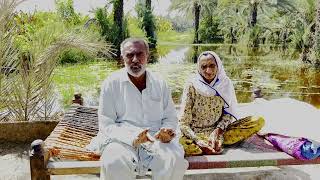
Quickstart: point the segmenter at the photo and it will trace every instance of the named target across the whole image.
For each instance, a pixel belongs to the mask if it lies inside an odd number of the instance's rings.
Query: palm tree
[[[50,111],[52,107],[52,103],[55,98],[54,93],[54,88],[52,80],[53,73],[58,63],[57,62],[60,54],[71,48],[76,48],[87,52],[95,57],[98,53],[104,53],[108,54],[110,50],[110,45],[97,40],[98,38],[91,33],[82,31],[79,29],[73,31],[69,28],[62,22],[58,23],[53,23],[38,30],[31,34],[25,42],[28,46],[26,53],[22,53],[15,48],[14,40],[20,27],[13,17],[16,13],[14,11],[19,1],[17,0],[0,0],[0,63],[1,70],[9,66],[10,71],[0,72],[0,83],[1,99],[0,103],[2,110],[8,111],[11,119],[25,121],[37,119],[46,119],[52,115]]]
[[[116,30],[118,33],[115,43],[114,41],[115,44],[114,44],[117,50],[117,56],[120,57],[120,46],[121,42],[125,39],[124,24],[123,18],[124,14],[123,6],[124,6],[123,0],[112,0],[113,6],[113,16]]]
[[[249,24],[252,28],[253,27],[257,24],[258,10],[259,8],[263,11],[265,7],[272,7],[283,10],[289,11],[293,11],[295,8],[293,5],[292,1],[288,0],[278,0],[274,1],[264,0],[249,0],[250,14],[250,20]]]
[[[233,1],[219,1],[218,3],[217,12],[218,16],[219,16],[223,17],[220,22],[219,29],[223,32],[225,41],[233,43],[236,43],[239,39],[246,31],[248,27],[247,26],[247,21],[246,14],[247,6],[241,1],[243,0],[237,0]]]
[[[143,25],[145,29],[146,35],[149,41],[150,46],[151,48],[155,48],[157,43],[156,34],[155,36],[155,31],[156,27],[154,21],[155,21],[153,16],[152,13],[152,5],[151,0],[146,0],[145,3],[146,13],[145,11],[144,17],[144,21]]]
[[[191,14],[191,12],[194,16],[194,27],[195,25],[194,34],[194,42],[192,43],[199,43],[199,32],[200,16],[205,14],[209,14],[213,12],[213,10],[216,6],[217,2],[216,0],[171,0],[171,4],[170,9],[172,10],[176,10],[184,14],[185,15]]]
[[[218,5],[219,9],[223,9],[220,14],[224,16],[221,27],[231,40],[232,43],[236,41],[235,39],[239,39],[242,35],[248,43],[249,46],[257,48],[262,35],[264,35],[267,28],[264,27],[264,23],[259,23],[260,20],[261,22],[268,17],[270,13],[266,13],[268,12],[281,11],[282,15],[286,14],[287,12],[291,12],[295,10],[295,8],[292,2],[288,0],[226,0],[221,0]],[[259,15],[260,11],[265,13],[260,13],[262,15]],[[247,21],[247,25],[244,24],[245,21]],[[256,27],[258,23],[259,27]]]
[[[16,69],[19,52],[15,47],[13,43],[14,41],[14,34],[18,29],[13,25],[12,21],[14,18],[14,14],[12,13],[17,5],[21,2],[20,1],[12,0],[0,0],[0,95],[1,93],[0,102],[0,112],[4,109],[8,103],[6,98],[9,92],[9,88],[11,84],[11,81],[9,81],[9,78],[13,73]]]
[[[287,49],[289,44],[288,44],[291,40],[291,36],[295,31],[297,27],[297,22],[292,20],[296,17],[294,13],[283,15],[276,12],[272,12],[273,15],[262,20],[261,26],[265,29],[264,35],[265,39],[265,42],[276,45],[276,46],[281,45],[283,50]]]
[[[225,8],[232,7],[236,6],[236,9],[238,9],[237,6],[241,9],[248,11],[248,16],[249,21],[248,24],[250,27],[254,27],[258,22],[258,12],[260,9],[263,13],[267,8],[275,8],[279,10],[287,11],[291,11],[291,12],[295,10],[295,6],[294,6],[292,1],[288,0],[221,0],[220,2],[219,0],[220,7],[221,6]]]
[[[300,58],[303,62],[307,63],[311,63],[310,56],[311,51],[314,44],[314,35],[313,35],[315,31],[316,7],[316,1],[314,0],[297,0],[296,3],[297,10],[294,14],[295,19],[292,19],[293,23],[297,24],[290,38],[291,40],[291,46],[300,52]]]
[[[135,9],[140,20],[139,26],[143,29],[145,33],[149,43],[149,47],[154,49],[156,47],[157,41],[156,34],[156,30],[155,19],[152,13],[152,1],[150,0],[138,0],[138,2],[136,4]]]

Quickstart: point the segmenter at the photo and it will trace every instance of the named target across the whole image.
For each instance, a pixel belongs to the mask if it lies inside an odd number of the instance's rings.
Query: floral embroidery
[[[219,96],[205,96],[197,92],[193,86],[192,83],[188,83],[184,90],[182,101],[182,111],[180,119],[180,125],[182,133],[187,137],[196,141],[199,139],[196,134],[201,133],[205,134],[205,135],[209,136],[214,129],[218,127],[224,130],[235,120],[231,115],[227,114],[223,114],[223,107],[224,103],[223,99]]]

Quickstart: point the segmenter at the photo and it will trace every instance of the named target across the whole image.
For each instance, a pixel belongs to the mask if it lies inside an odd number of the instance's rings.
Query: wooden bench
[[[88,107],[74,105],[69,110],[50,135],[45,141],[39,140],[35,140],[31,145],[30,158],[31,180],[49,180],[51,175],[93,174],[99,174],[100,170],[100,165],[99,156],[86,150],[85,147],[98,132],[98,126],[97,109],[92,107]],[[225,153],[221,155],[205,156],[199,156],[187,157],[189,164],[189,169],[205,169],[222,168],[245,167],[275,166],[290,165],[313,164],[320,164],[320,158],[313,160],[306,161],[295,159],[285,153],[277,151],[273,146],[266,144],[264,140],[255,135],[235,148],[231,147],[225,149]]]

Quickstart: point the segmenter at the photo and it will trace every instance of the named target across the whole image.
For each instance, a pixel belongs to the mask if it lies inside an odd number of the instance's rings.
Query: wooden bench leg
[[[31,180],[50,180],[50,176],[47,171],[47,166],[46,168],[48,158],[47,153],[44,148],[44,142],[41,140],[36,140],[31,143],[31,150],[29,155],[30,157],[30,162],[31,176]]]

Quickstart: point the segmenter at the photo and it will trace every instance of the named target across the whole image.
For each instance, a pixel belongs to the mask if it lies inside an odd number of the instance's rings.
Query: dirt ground
[[[272,167],[250,168],[240,168],[218,169],[210,170],[194,171],[188,172],[186,177],[183,179],[188,180],[194,179],[199,180],[210,180],[214,179],[221,180],[320,180],[320,165],[303,165],[301,166],[294,166]],[[10,143],[0,142],[0,180],[30,180],[30,172],[28,151],[30,144],[24,144]],[[83,175],[79,176],[52,176],[51,180],[97,180],[100,178],[96,175]]]

